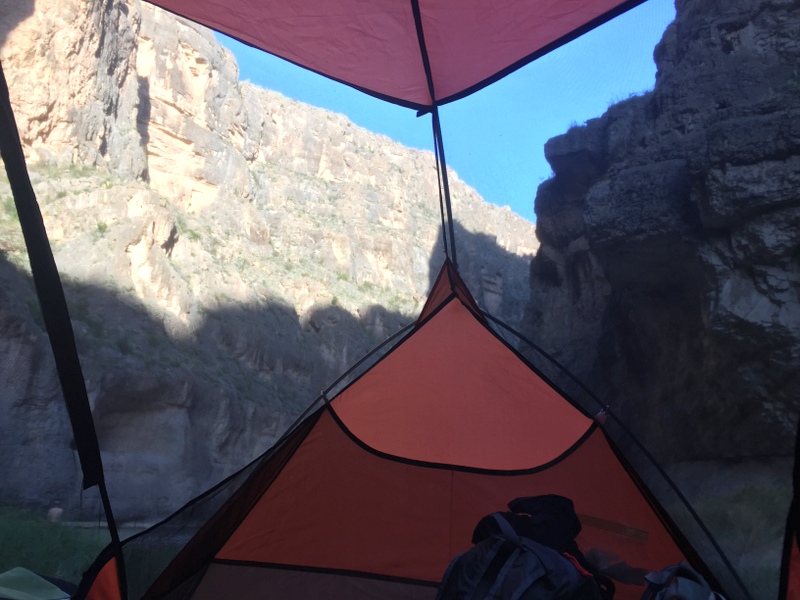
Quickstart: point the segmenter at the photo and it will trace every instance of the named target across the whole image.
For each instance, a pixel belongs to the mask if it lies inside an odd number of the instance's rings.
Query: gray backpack
[[[522,536],[517,535],[500,514],[496,513],[501,529],[501,534],[491,536],[478,543],[468,551],[458,556],[450,563],[437,592],[436,600],[600,600],[599,588],[591,576],[581,571],[573,561],[553,549]]]

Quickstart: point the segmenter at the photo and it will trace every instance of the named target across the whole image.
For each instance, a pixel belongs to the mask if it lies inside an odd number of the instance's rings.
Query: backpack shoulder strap
[[[516,544],[520,543],[519,535],[517,533],[501,512],[495,512],[491,514],[491,516],[497,524],[503,537]]]
[[[519,547],[515,544],[507,540],[502,540],[494,556],[472,591],[464,600],[481,600],[488,597],[491,590],[494,586],[502,569],[510,559],[514,553]]]
[[[664,598],[675,598],[681,600],[708,600],[711,593],[708,586],[691,580],[687,578],[678,576],[665,590],[663,594]]]

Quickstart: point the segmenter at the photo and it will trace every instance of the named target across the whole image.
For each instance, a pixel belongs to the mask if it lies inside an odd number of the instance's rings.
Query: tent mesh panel
[[[613,406],[609,407],[589,389],[540,348],[500,322],[492,319],[492,325],[498,335],[513,347],[567,398],[590,415],[595,415],[607,409],[607,415],[603,425],[603,430],[615,445],[621,456],[656,501],[664,509],[668,527],[678,537],[683,537],[693,550],[693,554],[707,566],[711,578],[715,579],[731,600],[752,600],[753,597],[712,535],[680,491],[642,443],[638,440],[613,411]]]
[[[412,322],[402,328],[397,332],[371,351],[335,380],[323,393],[324,398],[331,399],[335,397],[370,369],[388,354],[411,334],[414,330],[415,323]]]
[[[124,541],[123,546],[129,600],[144,598],[158,578],[211,518],[219,513],[222,508],[254,473],[258,473],[266,462],[270,461],[286,442],[324,403],[324,398],[317,398],[273,447],[249,465],[183,507],[163,521],[141,533]],[[409,324],[367,355],[332,384],[325,393],[325,397],[331,398],[359,377],[387,354],[413,330]],[[203,574],[194,572],[185,574],[190,577],[168,593],[165,597],[178,599],[188,597]]]
[[[258,460],[186,506],[162,522],[140,534],[125,541],[123,547],[128,587],[128,599],[142,598],[155,580],[200,529],[224,504],[260,465],[262,460]]]
[[[251,476],[257,475],[263,465],[275,457],[292,434],[306,422],[302,416],[276,446],[254,462],[151,529],[125,541],[123,545],[128,582],[128,598],[144,598],[158,578],[211,518],[225,505]],[[670,483],[663,470],[659,468],[646,450],[611,412],[603,428],[637,476],[666,512],[665,518],[668,527],[686,539],[731,600],[748,600],[752,598],[727,560],[675,486]],[[492,329],[569,399],[589,414],[598,414],[604,403],[537,347],[500,323],[492,321]],[[330,399],[368,370],[402,341],[413,329],[406,328],[362,360],[328,389],[324,396]],[[202,577],[204,566],[184,573],[164,597],[179,599],[189,597]],[[317,409],[325,400],[321,398],[311,405],[306,414],[318,415]],[[291,447],[285,452],[291,456]]]

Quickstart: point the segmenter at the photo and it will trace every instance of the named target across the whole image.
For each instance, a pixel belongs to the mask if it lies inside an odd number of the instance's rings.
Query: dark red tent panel
[[[433,104],[419,39],[421,31],[429,62],[435,100],[440,103],[459,97],[492,81],[499,75],[523,64],[644,0],[538,0],[491,2],[481,0],[332,0],[155,0],[155,4],[297,64],[368,92],[404,105],[421,107]]]
[[[779,600],[800,600],[800,538],[797,534],[797,527],[795,524],[791,531],[787,532],[788,537],[786,541],[786,554],[784,555],[782,567]]]
[[[795,459],[793,473],[793,495],[786,524],[778,600],[800,600],[800,426],[799,424],[795,449]]]
[[[599,424],[556,391],[487,326],[449,263],[430,296],[438,300],[403,341],[305,420],[254,467],[242,485],[161,573],[153,574],[136,598],[149,589],[152,597],[163,597],[178,589],[192,588],[192,598],[433,598],[437,584],[452,558],[470,547],[476,521],[522,495],[559,494],[572,499],[584,525],[578,541],[584,552],[594,549],[645,573],[687,559],[703,570],[686,544],[674,537],[660,510],[625,466]],[[638,600],[644,587],[618,583],[618,600]],[[88,596],[94,600],[109,597],[97,590],[113,572],[106,566]],[[140,581],[136,559],[126,562],[129,581]]]

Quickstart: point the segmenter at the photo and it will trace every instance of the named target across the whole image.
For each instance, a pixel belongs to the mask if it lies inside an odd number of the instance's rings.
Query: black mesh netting
[[[272,448],[250,464],[208,491],[188,503],[169,517],[150,528],[123,541],[122,545],[128,600],[137,599],[145,596],[183,598],[192,593],[210,559],[271,482],[313,425],[327,398],[332,398],[359,377],[395,347],[412,329],[412,324],[402,329],[355,364],[351,369],[341,376],[315,401],[305,411]],[[108,547],[83,582],[79,598],[86,594],[92,579],[113,553]]]
[[[757,574],[748,578],[744,575],[741,563],[734,563],[737,547],[726,548],[715,539],[722,532],[714,531],[705,524],[699,512],[692,505],[679,487],[670,477],[667,469],[659,464],[646,447],[625,424],[624,419],[615,414],[613,402],[610,406],[542,349],[515,330],[498,320],[489,317],[495,333],[514,349],[536,370],[548,380],[561,394],[588,414],[597,417],[603,424],[603,429],[615,446],[622,461],[627,464],[645,493],[651,495],[663,511],[663,518],[677,539],[684,538],[695,555],[695,559],[702,561],[730,600],[753,600],[752,591],[757,591],[760,598],[765,586]],[[786,513],[775,514],[776,531],[780,531]],[[781,540],[779,534],[775,540],[776,548],[780,548]],[[773,581],[769,585],[777,585],[777,564]]]
[[[149,592],[155,597],[184,598],[190,595],[200,580],[209,559],[220,546],[226,535],[282,468],[281,454],[288,458],[304,436],[303,428],[310,429],[326,399],[332,398],[368,370],[402,341],[413,329],[408,326],[363,359],[329,387],[272,449],[244,469],[193,501],[159,524],[123,543],[129,598],[142,598]],[[617,415],[614,410],[539,348],[499,321],[491,320],[494,332],[567,398],[591,416],[606,410],[603,429],[647,495],[651,494],[663,511],[663,519],[678,539],[683,538],[688,542],[689,552],[704,563],[730,600],[753,600],[748,588],[763,591],[754,580],[740,575],[741,564],[732,563],[726,554],[735,555],[736,549],[726,548],[712,538],[719,533],[705,525],[679,488]],[[782,520],[784,514],[778,514],[775,519]]]

